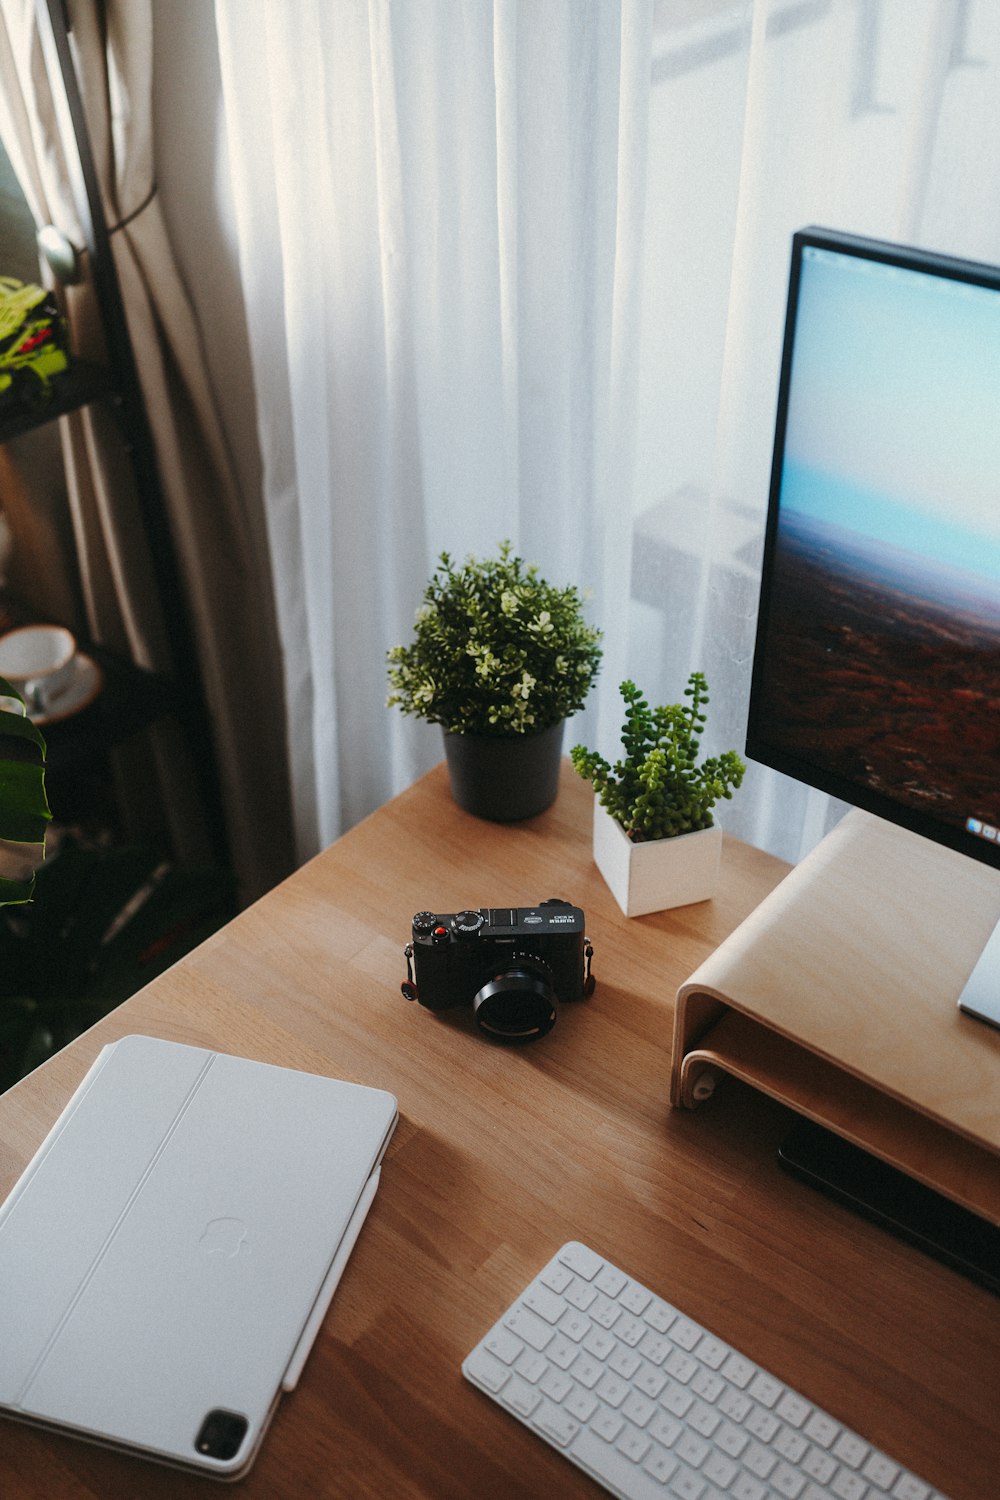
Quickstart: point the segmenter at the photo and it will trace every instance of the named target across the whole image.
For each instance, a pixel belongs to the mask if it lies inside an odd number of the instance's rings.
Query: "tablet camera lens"
[[[235,1457],[247,1432],[249,1424],[246,1418],[242,1415],[221,1409],[214,1409],[208,1413],[198,1433],[195,1444],[197,1452],[204,1456],[224,1461]]]

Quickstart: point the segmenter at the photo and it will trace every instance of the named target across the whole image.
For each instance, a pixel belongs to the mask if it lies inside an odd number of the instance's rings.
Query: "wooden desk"
[[[786,867],[744,845],[726,844],[722,892],[712,903],[626,921],[590,860],[590,791],[565,765],[558,802],[535,821],[507,828],[477,822],[452,804],[442,766],[365,822],[0,1100],[0,1192],[7,1193],[103,1042],[135,1030],[378,1085],[396,1093],[402,1111],[377,1198],[297,1390],[285,1397],[241,1495],[277,1500],[315,1496],[506,1500],[603,1493],[460,1377],[460,1359],[557,1246],[573,1235],[591,1243],[959,1500],[989,1500],[1000,1468],[1000,1301],[782,1175],[773,1154],[790,1117],[780,1105],[733,1081],[696,1114],[668,1108],[673,997],[680,983],[777,882]],[[586,910],[598,984],[591,1000],[563,1009],[552,1035],[525,1050],[498,1050],[471,1031],[466,1011],[442,1020],[399,996],[412,912],[506,902],[529,905],[552,895],[572,899]],[[0,1426],[0,1494],[7,1500],[163,1500],[207,1494],[211,1482],[9,1423]]]

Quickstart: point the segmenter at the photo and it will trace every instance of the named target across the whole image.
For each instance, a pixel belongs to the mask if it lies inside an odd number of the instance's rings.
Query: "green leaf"
[[[34,881],[31,869],[43,861],[46,826],[51,818],[45,787],[45,739],[24,713],[0,708],[0,905],[26,902],[31,899]],[[0,697],[24,704],[21,694],[9,683],[0,677]]]
[[[0,876],[0,905],[25,903],[32,899],[35,881],[33,876],[25,880],[12,880]]]
[[[44,767],[25,762],[0,759],[0,840],[33,844],[43,842],[47,823],[51,818],[44,785]]]

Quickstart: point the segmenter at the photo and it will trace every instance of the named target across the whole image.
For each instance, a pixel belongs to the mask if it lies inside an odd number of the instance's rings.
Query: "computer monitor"
[[[749,757],[1000,869],[1000,268],[811,228],[794,235],[747,743]],[[994,1012],[983,1017],[1000,1024],[1000,973],[997,967]]]
[[[793,238],[759,613],[746,746],[749,757],[988,865],[1000,868],[1000,269],[829,231],[807,228]],[[1000,927],[963,994],[962,1009],[1000,1026]]]

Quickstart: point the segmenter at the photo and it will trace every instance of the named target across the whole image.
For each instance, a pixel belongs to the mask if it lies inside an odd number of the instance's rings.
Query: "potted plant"
[[[582,706],[601,663],[600,632],[584,622],[581,596],[575,587],[558,588],[541,578],[536,565],[527,565],[504,541],[496,559],[469,558],[459,566],[443,551],[416,615],[414,641],[388,651],[389,704],[442,726],[453,795],[465,810],[498,822],[530,817],[546,808],[556,796],[564,721]]]
[[[575,770],[594,785],[594,858],[626,917],[707,899],[716,886],[721,849],[721,830],[712,817],[712,808],[741,785],[746,766],[734,750],[698,761],[708,696],[706,679],[701,672],[692,672],[683,694],[688,702],[651,708],[634,683],[625,680],[619,689],[627,707],[621,738],[625,755],[612,767],[602,756],[579,745],[570,752]]]
[[[0,678],[0,905],[30,901],[34,886],[34,872],[44,856],[46,826],[51,817],[44,786],[45,741],[37,727],[26,717],[22,694],[5,679]],[[12,711],[6,704],[18,705],[19,711]]]

